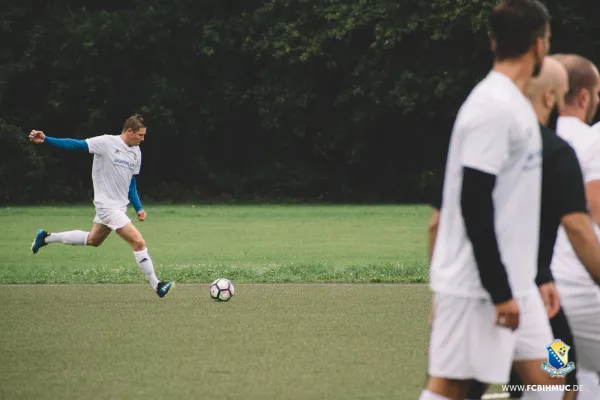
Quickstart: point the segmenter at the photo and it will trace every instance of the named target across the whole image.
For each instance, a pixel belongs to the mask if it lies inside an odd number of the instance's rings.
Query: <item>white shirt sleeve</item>
[[[110,135],[103,135],[95,137],[86,139],[88,146],[90,154],[97,154],[99,155],[106,154],[108,151],[110,143]]]
[[[600,139],[598,139],[585,151],[585,159],[582,163],[582,171],[584,178],[584,183],[586,184],[592,181],[600,180]]]
[[[493,175],[497,175],[503,167],[505,163],[509,158],[510,151],[511,131],[511,127],[514,116],[510,112],[503,110],[498,110],[491,114],[483,115],[479,118],[469,121],[466,127],[463,128],[464,136],[461,157],[461,163],[464,167],[468,167],[474,169]]]
[[[138,159],[133,173],[134,175],[138,175],[140,172],[141,166],[141,162],[142,156],[141,151],[138,151]]]

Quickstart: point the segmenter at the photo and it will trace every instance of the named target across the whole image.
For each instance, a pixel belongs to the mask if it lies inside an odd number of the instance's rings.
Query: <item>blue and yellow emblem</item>
[[[541,365],[541,369],[553,377],[560,377],[564,376],[575,369],[575,363],[568,361],[568,355],[570,347],[561,340],[556,338],[551,344],[546,347],[548,353],[547,362],[543,362]]]

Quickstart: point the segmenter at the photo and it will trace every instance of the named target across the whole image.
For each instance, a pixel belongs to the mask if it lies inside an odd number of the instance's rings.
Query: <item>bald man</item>
[[[545,127],[555,105],[564,105],[564,97],[568,90],[567,73],[562,65],[553,59],[546,58],[540,76],[533,81],[526,92],[535,111],[542,129],[543,157],[542,182],[542,200],[540,230],[540,242],[538,252],[538,274],[536,281],[544,299],[555,337],[559,338],[572,347],[569,356],[569,361],[574,361],[574,351],[573,340],[565,316],[560,307],[552,275],[549,268],[559,225],[563,225],[574,248],[591,271],[597,271],[596,275],[600,282],[600,245],[597,240],[587,213],[582,174],[575,152],[567,143]],[[442,200],[440,192],[433,204],[434,212],[431,219],[429,232],[430,254],[435,243]],[[477,383],[472,386],[467,399],[479,399],[485,391],[485,386]],[[567,375],[567,383],[573,385],[577,382],[575,373]],[[530,375],[521,379],[527,384],[538,384]],[[517,379],[514,372],[511,376],[511,384]],[[520,397],[520,393],[512,392],[515,398]],[[546,396],[552,396],[545,391]],[[529,392],[528,397],[534,396]]]
[[[554,106],[564,110],[566,96],[569,91],[568,72],[560,62],[552,58],[547,58],[544,63],[544,71],[529,87],[528,96],[540,121],[544,149],[542,185],[542,199],[539,258],[537,282],[544,298],[555,338],[559,338],[571,347],[567,359],[577,364],[575,341],[565,314],[560,306],[550,267],[559,227],[561,223],[572,246],[581,254],[583,259],[600,282],[600,268],[594,266],[596,258],[592,254],[599,251],[598,246],[586,208],[582,173],[575,151],[562,139],[546,127]],[[567,374],[566,384],[577,385],[579,375],[581,383],[585,382],[585,393],[579,394],[578,400],[596,399],[596,391],[592,391],[597,385],[596,379],[580,369]],[[578,240],[576,230],[579,226],[585,230],[591,247]],[[520,384],[518,376],[512,373],[510,385]],[[522,393],[512,390],[511,398],[520,398]],[[567,393],[566,399],[574,399],[576,392]]]
[[[577,154],[584,179],[587,205],[592,218],[596,234],[600,236],[600,136],[590,125],[600,102],[600,75],[595,65],[589,60],[578,55],[560,55],[552,56],[564,65],[568,74],[570,87],[563,106],[559,108],[559,117],[557,121],[557,134],[570,144]],[[579,367],[600,373],[600,289],[594,272],[581,263],[569,242],[566,233],[561,229],[555,245],[551,268],[561,299],[561,303],[568,318],[578,350]]]

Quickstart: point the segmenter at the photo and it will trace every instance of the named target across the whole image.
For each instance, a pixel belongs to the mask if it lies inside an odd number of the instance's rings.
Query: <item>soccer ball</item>
[[[223,278],[219,278],[211,283],[210,288],[210,294],[213,299],[219,301],[228,301],[234,294],[234,285],[227,279]]]

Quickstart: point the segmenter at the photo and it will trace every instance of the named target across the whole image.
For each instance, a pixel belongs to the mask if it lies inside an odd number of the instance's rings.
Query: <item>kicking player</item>
[[[572,146],[577,154],[584,178],[587,203],[596,233],[600,234],[598,226],[600,222],[600,136],[589,126],[598,108],[600,88],[600,76],[596,67],[589,59],[576,55],[554,55],[556,59],[562,63],[568,72],[570,89],[565,98],[565,105],[559,108],[559,117],[557,121],[557,133]],[[587,270],[577,257],[577,253],[569,243],[566,233],[560,229],[554,251],[551,267],[561,299],[562,304],[570,324],[578,351],[578,364],[580,368],[600,373],[600,295],[599,280]]]
[[[141,152],[139,146],[146,134],[146,126],[142,117],[136,114],[126,120],[120,135],[103,135],[84,140],[68,139],[58,139],[47,136],[42,131],[34,130],[29,134],[30,141],[36,144],[44,143],[63,149],[89,152],[94,155],[92,175],[96,213],[91,231],[76,230],[67,232],[49,233],[42,229],[38,231],[31,248],[34,255],[42,247],[54,242],[72,245],[86,245],[99,247],[113,230],[132,247],[138,266],[160,298],[166,297],[175,282],[160,282],[157,277],[144,239],[141,234],[131,222],[126,213],[129,202],[134,206],[139,221],[142,222],[148,217],[141,204],[137,190],[135,175],[139,174],[141,165]]]
[[[512,360],[526,381],[541,384],[562,384],[564,379],[550,377],[539,368],[547,354],[544,346],[551,343],[553,338],[543,302],[535,283],[540,222],[542,142],[536,115],[524,93],[533,76],[538,76],[549,47],[549,12],[538,0],[503,0],[494,9],[490,18],[493,51],[495,57],[493,69],[472,91],[458,113],[452,132],[445,173],[440,224],[432,259],[430,284],[433,291],[433,313],[429,349],[428,382],[419,399],[424,400],[464,399],[471,379],[493,384],[508,383]]]

